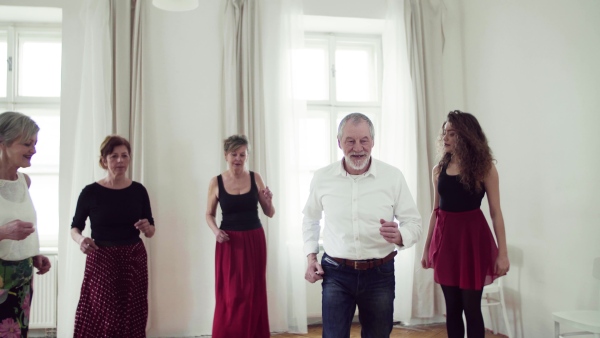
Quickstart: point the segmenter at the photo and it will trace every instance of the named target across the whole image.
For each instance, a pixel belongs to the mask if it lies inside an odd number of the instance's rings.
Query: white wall
[[[600,185],[599,175],[600,161],[598,156],[600,116],[600,2],[593,0],[562,1],[558,0],[461,0],[461,42],[455,37],[447,43],[463,44],[465,110],[474,113],[484,127],[496,158],[501,181],[501,199],[506,225],[512,269],[506,279],[511,321],[517,327],[517,337],[551,337],[553,330],[552,311],[575,309],[600,309],[600,283],[591,276],[593,257],[600,257],[600,208],[596,207]]]
[[[332,16],[360,18],[380,19],[385,18],[386,4],[386,0],[371,0],[367,1],[363,0],[302,0],[304,14],[309,15]]]

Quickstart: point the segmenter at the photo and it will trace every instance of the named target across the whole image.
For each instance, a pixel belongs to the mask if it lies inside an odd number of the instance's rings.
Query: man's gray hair
[[[357,124],[362,121],[366,121],[369,127],[371,138],[373,141],[375,135],[373,123],[371,121],[367,116],[361,113],[355,112],[345,116],[341,121],[338,128],[338,133],[337,137],[340,142],[341,140],[344,126],[350,119],[352,123]]]
[[[37,134],[40,128],[30,117],[21,113],[8,111],[0,114],[0,143],[5,143],[8,147],[15,141],[19,139],[30,140],[33,136]]]

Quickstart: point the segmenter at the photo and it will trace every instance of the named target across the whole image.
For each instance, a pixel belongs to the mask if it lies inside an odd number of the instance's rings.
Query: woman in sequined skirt
[[[146,250],[140,236],[140,232],[149,238],[154,235],[155,230],[148,193],[143,185],[128,178],[127,173],[130,162],[131,147],[128,141],[121,136],[107,136],[100,148],[100,166],[108,171],[106,177],[85,187],[79,197],[72,225],[71,233],[72,237],[86,257],[86,265],[79,303],[76,311],[74,338],[117,337],[140,338],[144,337],[148,314],[148,275]],[[91,225],[91,238],[81,235],[88,217]]]

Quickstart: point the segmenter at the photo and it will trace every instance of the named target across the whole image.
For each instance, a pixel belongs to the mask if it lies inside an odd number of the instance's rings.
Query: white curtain
[[[142,72],[142,55],[143,17],[142,13],[145,8],[145,1],[141,0],[132,0],[133,10],[132,18],[131,51],[131,61],[130,114],[129,140],[132,147],[132,158],[131,169],[132,179],[143,183],[144,177],[143,165],[144,161],[144,150],[142,146],[144,143],[143,125],[142,102],[142,85],[143,81]]]
[[[260,25],[261,15],[259,11],[260,4],[258,0],[226,0],[224,29],[223,96],[223,102],[225,129],[225,137],[235,134],[245,134],[251,143],[250,164],[254,170],[265,176],[265,157],[264,130],[263,79],[261,63],[261,35]]]
[[[123,112],[129,120],[129,126],[128,135],[121,135],[128,138],[130,142],[132,150],[130,172],[131,178],[135,181],[145,184],[145,149],[143,145],[145,144],[145,137],[143,119],[143,108],[142,104],[143,82],[142,63],[144,15],[143,14],[147,6],[147,2],[143,0],[131,0],[131,19],[126,21],[130,24],[131,30],[130,39],[126,39],[126,49],[130,54],[130,64],[128,64],[129,74],[129,91],[126,96],[130,104],[128,112]],[[148,239],[144,236],[141,236],[147,251],[148,261],[148,318],[147,329],[151,328],[153,315],[156,308],[153,295],[153,273],[150,262],[152,261],[152,239]],[[154,197],[150,196],[151,206]]]
[[[269,302],[272,331],[307,332],[306,298],[306,283],[304,276],[307,261],[302,249],[303,245],[301,229],[302,216],[301,212],[300,189],[306,189],[299,186],[298,141],[298,118],[306,113],[306,103],[297,97],[298,74],[296,67],[300,64],[295,62],[304,46],[304,31],[302,23],[302,0],[261,0],[261,12],[264,89],[265,93],[265,131],[270,179],[277,194],[276,203],[277,208],[276,225],[270,227],[269,257],[279,256],[278,265],[271,265],[269,271],[269,287],[272,295]]]
[[[386,23],[383,38],[383,60],[384,68],[382,106],[382,115],[383,125],[395,127],[382,131],[381,149],[385,160],[401,169],[406,178],[423,220],[423,235],[421,241],[412,248],[401,253],[396,261],[397,274],[396,279],[397,286],[394,319],[407,323],[421,322],[423,318],[433,318],[441,314],[438,304],[441,295],[433,280],[432,270],[421,269],[420,261],[428,226],[432,203],[431,182],[430,177],[435,155],[436,125],[438,120],[430,116],[440,116],[443,108],[443,96],[442,83],[443,21],[445,8],[442,0],[388,0]]]
[[[267,277],[269,316],[271,331],[306,332],[306,291],[303,277],[305,260],[301,248],[300,216],[297,187],[289,182],[298,182],[294,117],[303,107],[302,103],[294,100],[292,95],[293,81],[292,60],[295,50],[301,46],[303,32],[300,26],[301,10],[301,0],[227,0],[224,20],[223,105],[224,132],[226,136],[236,133],[245,133],[251,142],[250,169],[259,172],[274,193],[274,202],[277,212],[274,218],[269,220],[262,218],[267,238],[268,254]]]
[[[61,142],[68,142],[74,145],[74,152],[65,158],[61,165],[67,164],[72,169],[70,176],[61,175],[61,186],[70,186],[69,198],[62,198],[61,215],[71,215],[67,217],[61,217],[59,233],[59,246],[60,264],[58,268],[59,278],[58,310],[57,336],[62,337],[73,336],[75,313],[84,272],[85,257],[70,237],[70,224],[79,194],[85,185],[90,184],[105,174],[98,164],[99,145],[105,136],[111,133],[113,124],[111,102],[112,62],[110,50],[110,2],[105,0],[85,0],[82,6],[81,18],[85,26],[83,53],[80,100],[76,119],[63,121],[62,131],[70,131],[61,135]],[[89,236],[89,225],[84,232]],[[69,179],[68,183],[62,182]]]
[[[70,131],[62,134],[63,141],[75,144],[75,155],[67,157],[72,175],[68,176],[61,176],[61,187],[71,186],[68,197],[61,200],[61,210],[66,210],[67,217],[61,218],[61,224],[69,224],[80,192],[83,187],[105,176],[105,171],[98,166],[99,145],[107,135],[119,132],[122,137],[129,138],[132,148],[132,160],[131,173],[133,179],[143,183],[143,151],[141,147],[143,140],[141,102],[141,36],[143,1],[86,0],[82,5],[81,19],[85,28],[84,39],[80,100],[76,118],[63,120],[63,130]],[[75,243],[71,240],[68,227],[60,227],[59,240],[60,265],[59,272],[58,336],[72,336],[74,324],[76,306],[79,298],[85,263],[85,258]],[[83,234],[90,236],[89,223]],[[145,241],[150,256],[149,242]]]

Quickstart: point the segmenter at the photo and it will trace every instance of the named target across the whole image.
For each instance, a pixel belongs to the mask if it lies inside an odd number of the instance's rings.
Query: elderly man
[[[308,262],[305,279],[312,283],[322,279],[323,338],[349,337],[351,324],[357,305],[359,310],[359,318],[362,328],[362,337],[380,338],[389,337],[393,324],[393,302],[395,295],[394,259],[397,253],[396,248],[401,250],[410,247],[419,240],[421,233],[421,219],[404,178],[400,170],[370,156],[374,141],[374,127],[369,118],[361,113],[351,113],[343,119],[338,128],[338,144],[345,154],[343,159],[317,171],[312,179],[309,196],[304,209],[303,229],[304,249]],[[324,252],[320,265],[316,258],[319,249],[320,221],[324,212],[323,244]]]

